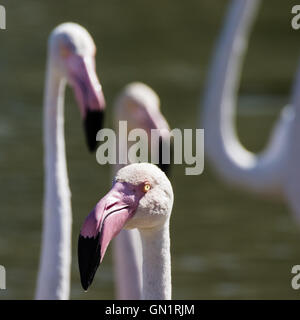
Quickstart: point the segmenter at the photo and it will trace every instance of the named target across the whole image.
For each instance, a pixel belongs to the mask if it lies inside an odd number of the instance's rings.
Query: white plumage
[[[142,299],[171,299],[171,270],[169,225],[173,202],[173,192],[171,184],[165,174],[157,166],[147,163],[135,163],[120,169],[117,173],[111,190],[100,200],[92,211],[87,217],[81,229],[78,244],[79,267],[82,286],[86,291],[91,284],[96,271],[103,258],[109,243],[122,229],[131,229],[135,228],[139,230],[142,242],[143,264],[143,282]]]
[[[167,122],[161,113],[160,108],[160,100],[157,94],[148,86],[140,82],[134,82],[126,86],[122,91],[116,100],[114,108],[114,128],[118,134],[119,121],[127,121],[128,129],[143,128],[148,134],[150,138],[151,129],[166,129],[162,133],[165,137],[170,130]],[[142,294],[142,247],[139,232],[136,230],[122,230],[114,242],[114,265],[116,282],[117,298],[122,300],[135,299],[140,299]],[[113,167],[113,177],[123,165],[118,164]],[[127,147],[129,148],[132,143],[129,143]],[[149,138],[148,147],[151,144]]]
[[[291,105],[284,108],[273,130],[269,143],[264,151],[257,155],[250,152],[241,145],[237,136],[234,123],[237,95],[243,58],[246,50],[250,31],[260,2],[259,0],[234,0],[230,6],[223,30],[217,45],[204,97],[204,104],[203,121],[205,132],[205,153],[219,174],[228,182],[261,194],[281,196],[287,200],[296,216],[300,222],[300,199],[298,195],[300,172],[298,166],[300,155],[300,150],[297,143],[297,139],[300,135],[299,116],[299,96],[300,78],[299,71],[292,91]]]
[[[43,230],[40,263],[36,293],[36,299],[68,299],[70,290],[71,239],[72,216],[71,209],[71,195],[68,178],[65,148],[64,127],[64,99],[66,83],[71,84],[75,92],[83,119],[85,119],[91,107],[94,111],[103,108],[104,99],[101,92],[101,88],[95,72],[94,56],[95,52],[95,45],[89,33],[79,25],[72,23],[66,23],[55,28],[49,39],[49,43],[44,104],[44,146],[45,150],[44,161],[45,178],[44,189],[44,209]]]

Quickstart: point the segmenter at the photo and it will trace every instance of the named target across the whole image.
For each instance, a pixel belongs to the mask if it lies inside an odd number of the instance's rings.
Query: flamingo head
[[[52,59],[53,67],[58,75],[66,80],[70,84],[74,91],[84,123],[87,144],[90,151],[94,151],[97,147],[96,136],[97,132],[102,128],[103,122],[103,113],[105,106],[105,101],[100,82],[97,76],[95,62],[96,46],[91,36],[86,29],[75,23],[64,23],[55,28],[50,37],[49,42],[49,48]]]
[[[158,165],[169,177],[170,168],[170,164],[164,164],[162,160],[162,150],[163,144],[171,140],[170,130],[170,128],[165,118],[161,112],[160,105],[160,101],[159,97],[154,90],[147,85],[141,82],[134,82],[126,85],[118,97],[115,104],[115,113],[117,121],[127,121],[128,126],[128,130],[136,129],[137,128],[145,130],[148,136],[148,145],[151,146],[151,130],[159,130],[159,161]],[[173,154],[173,146],[171,141],[170,150]]]
[[[78,243],[78,256],[81,284],[86,291],[92,282],[97,269],[103,258],[110,241],[123,229],[129,229],[136,228],[147,231],[162,228],[165,223],[169,220],[173,204],[173,193],[171,184],[165,174],[157,166],[147,163],[136,163],[127,166],[119,170],[115,178],[112,188],[98,203],[86,219],[81,230]]]

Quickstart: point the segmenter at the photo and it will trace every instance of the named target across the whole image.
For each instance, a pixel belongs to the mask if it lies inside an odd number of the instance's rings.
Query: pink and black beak
[[[105,253],[110,242],[122,229],[128,220],[132,218],[138,206],[139,201],[144,194],[139,187],[123,182],[116,182],[108,194],[101,199],[85,220],[79,236],[78,245],[78,259],[81,282],[83,289],[87,290],[93,281],[96,271],[103,259]]]
[[[69,81],[74,90],[75,96],[80,108],[80,111],[83,119],[86,136],[86,140],[88,147],[91,152],[96,150],[97,146],[96,136],[98,131],[103,128],[105,101],[101,85],[97,76],[95,66],[95,61],[91,58],[85,58],[76,54],[68,56],[67,61],[67,65]]]

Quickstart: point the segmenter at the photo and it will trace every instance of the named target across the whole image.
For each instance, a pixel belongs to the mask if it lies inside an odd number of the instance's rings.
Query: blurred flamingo
[[[66,23],[55,28],[49,39],[49,43],[44,104],[44,142],[45,154],[44,159],[45,179],[43,232],[39,272],[37,284],[36,299],[68,299],[70,288],[71,238],[72,217],[71,212],[71,196],[68,179],[65,149],[64,126],[64,99],[66,83],[70,84],[74,91],[84,123],[88,148],[92,151],[96,149],[96,133],[102,127],[103,113],[105,103],[101,87],[95,71],[95,57],[96,47],[90,35],[83,27],[73,23]]]
[[[300,67],[297,75],[291,97],[291,104],[284,108],[275,126],[266,149],[261,153],[256,155],[245,149],[239,142],[234,124],[234,120],[236,109],[237,94],[243,59],[246,51],[250,30],[253,24],[260,0],[233,0],[230,6],[222,33],[217,44],[205,93],[203,119],[206,141],[206,155],[210,160],[219,174],[228,182],[265,195],[281,196],[287,200],[300,223],[300,202],[299,191],[300,172],[297,168],[300,160],[300,148],[297,142],[297,137],[300,137],[300,124],[299,120],[300,114]]]

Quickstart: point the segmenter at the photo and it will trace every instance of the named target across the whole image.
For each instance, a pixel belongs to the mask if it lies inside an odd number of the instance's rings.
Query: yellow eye
[[[150,184],[148,183],[146,183],[143,187],[143,192],[147,193],[151,188]]]

